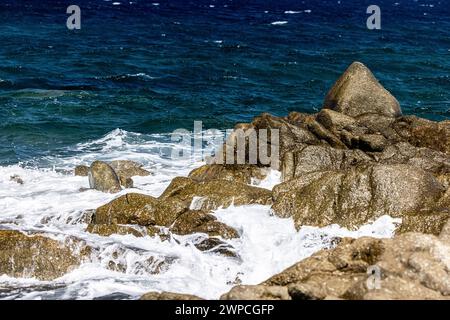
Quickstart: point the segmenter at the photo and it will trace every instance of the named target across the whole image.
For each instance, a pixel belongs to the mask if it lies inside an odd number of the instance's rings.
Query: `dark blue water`
[[[263,111],[283,116],[292,110],[312,112],[319,110],[324,96],[331,85],[353,60],[363,61],[398,99],[404,112],[436,120],[448,119],[450,114],[450,2],[442,0],[406,1],[376,1],[382,12],[382,30],[366,29],[366,8],[374,1],[235,1],[138,0],[88,1],[28,1],[0,0],[0,166],[47,155],[64,154],[70,145],[98,138],[116,128],[143,133],[169,132],[177,128],[192,129],[193,120],[202,120],[206,128],[229,128],[236,122],[248,121]],[[81,30],[71,31],[66,28],[66,7],[71,4],[80,5],[82,18]],[[288,21],[282,25],[271,25],[275,21]],[[297,14],[285,14],[285,11],[302,11]],[[113,6],[113,1],[122,2]]]

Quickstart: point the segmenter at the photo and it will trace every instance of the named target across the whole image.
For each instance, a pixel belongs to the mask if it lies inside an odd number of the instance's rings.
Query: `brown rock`
[[[211,236],[220,236],[225,239],[237,238],[239,236],[236,230],[230,227],[225,224],[218,221],[216,217],[208,213],[202,211],[188,210],[177,218],[171,227],[171,231],[176,234],[183,235],[194,233],[205,233]]]
[[[255,187],[240,183],[223,180],[214,180],[198,183],[189,178],[178,177],[173,179],[171,183],[159,198],[163,202],[170,198],[178,200],[186,204],[194,210],[200,210],[207,211],[214,210],[220,207],[226,208],[232,204],[237,206],[251,204],[261,204],[266,205],[272,203],[272,196],[271,191],[264,189]],[[195,196],[195,201],[193,201]]]
[[[42,235],[36,235],[28,236],[18,231],[10,230],[0,230],[0,274],[6,274],[13,277],[22,277],[27,278],[34,277],[43,280],[52,280],[63,275],[79,265],[84,258],[87,258],[90,252],[89,248],[75,239],[69,239],[64,243],[48,238]],[[81,249],[76,250],[75,247],[81,247]]]
[[[234,287],[227,293],[221,296],[219,300],[290,300],[287,288],[286,287],[276,286],[250,285],[239,285]]]
[[[104,192],[112,193],[116,193],[121,191],[120,181],[112,167],[106,163],[101,161],[96,161],[91,164],[89,175],[89,183],[91,188]]]
[[[225,180],[238,182],[246,184],[250,184],[252,181],[252,179],[258,180],[262,180],[266,177],[268,172],[267,168],[259,167],[255,165],[221,165],[213,164],[211,165],[205,165],[198,168],[190,172],[189,177],[190,178],[198,182],[202,182],[214,180]]]
[[[168,292],[150,292],[141,296],[140,300],[204,300],[201,298],[193,295],[176,293]]]
[[[327,109],[331,109],[349,116],[354,117],[369,113],[381,114],[387,116],[396,117],[401,115],[400,107],[398,102],[377,80],[368,68],[359,62],[353,62],[344,73],[336,82],[326,96],[324,103],[323,108]]]
[[[442,186],[433,175],[417,168],[405,165],[380,165],[374,166],[354,168],[344,171],[328,171],[314,176],[308,175],[284,183],[274,188],[274,198],[276,199],[272,208],[276,214],[282,217],[293,217],[297,228],[303,225],[325,226],[334,223],[350,228],[354,228],[386,214],[396,217],[434,207],[444,191]]]
[[[75,167],[74,174],[76,176],[88,176],[90,169],[90,167],[88,166],[83,165],[79,165]]]

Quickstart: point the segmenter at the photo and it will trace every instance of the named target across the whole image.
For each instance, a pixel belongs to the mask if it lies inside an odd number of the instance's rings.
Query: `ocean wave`
[[[272,25],[284,25],[288,23],[288,21],[275,21],[270,23]]]

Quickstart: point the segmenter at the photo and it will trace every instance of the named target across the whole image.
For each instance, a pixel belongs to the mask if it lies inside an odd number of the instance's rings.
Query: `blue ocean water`
[[[192,129],[194,120],[202,120],[205,128],[230,128],[237,122],[247,121],[262,112],[284,115],[293,110],[311,112],[319,110],[327,90],[352,61],[358,60],[369,66],[381,82],[398,98],[405,114],[414,114],[434,120],[448,119],[450,114],[450,6],[448,0],[376,1],[381,8],[382,30],[366,29],[366,8],[374,1],[324,1],[306,0],[302,1],[170,0],[125,0],[28,1],[0,0],[0,166],[29,161],[50,155],[71,155],[70,146],[100,137],[117,128],[138,133],[166,133],[178,128]],[[72,3],[81,7],[81,30],[66,29],[66,9]]]

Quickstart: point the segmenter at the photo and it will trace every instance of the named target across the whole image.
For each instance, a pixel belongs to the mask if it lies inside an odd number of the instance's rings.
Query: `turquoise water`
[[[366,25],[368,1],[191,1],[119,1],[121,5],[113,5],[112,1],[77,1],[82,13],[81,30],[70,31],[65,26],[68,1],[23,1],[1,0],[0,9],[0,165],[21,163],[40,166],[47,156],[77,156],[77,144],[98,139],[117,128],[143,134],[168,133],[177,128],[192,129],[194,120],[202,120],[205,128],[230,128],[237,122],[247,121],[262,112],[284,115],[291,111],[315,112],[319,110],[327,90],[353,60],[363,61],[398,99],[405,114],[414,114],[434,120],[448,119],[450,114],[450,8],[447,1],[378,1],[382,14],[382,30],[367,30]],[[271,24],[277,21],[287,21],[283,24]]]

